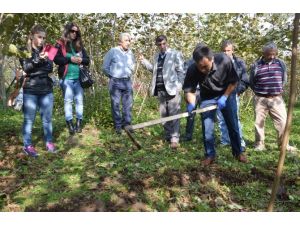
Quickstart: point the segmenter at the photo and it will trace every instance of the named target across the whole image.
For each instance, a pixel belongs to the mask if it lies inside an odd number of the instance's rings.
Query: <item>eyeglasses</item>
[[[79,31],[77,30],[70,30],[70,33],[74,33],[78,34]]]

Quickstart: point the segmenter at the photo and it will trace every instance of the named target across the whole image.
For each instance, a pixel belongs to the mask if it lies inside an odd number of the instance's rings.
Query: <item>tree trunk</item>
[[[4,68],[4,57],[0,49],[0,99],[2,102],[3,107],[6,108],[6,96],[5,85]]]
[[[297,84],[296,73],[297,51],[297,46],[299,30],[299,24],[300,14],[296,12],[294,20],[294,26],[292,42],[292,50],[291,71],[290,92],[289,99],[287,119],[287,121],[283,138],[281,145],[279,161],[278,160],[278,165],[272,188],[272,191],[270,201],[267,210],[268,212],[272,212],[274,207],[274,203],[276,198],[277,193],[284,164],[286,153],[286,147],[288,143],[288,141],[291,125],[294,106],[294,105],[296,101],[296,92]]]

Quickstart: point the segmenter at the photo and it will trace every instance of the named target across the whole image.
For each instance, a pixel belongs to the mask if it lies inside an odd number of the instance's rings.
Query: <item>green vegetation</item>
[[[85,117],[83,133],[70,137],[65,126],[63,111],[63,104],[60,90],[55,89],[54,134],[55,142],[59,150],[57,154],[46,153],[42,137],[41,121],[38,116],[33,131],[33,140],[40,154],[37,159],[31,158],[22,153],[22,137],[21,133],[22,119],[22,113],[9,110],[0,110],[1,116],[0,125],[2,133],[0,138],[1,144],[0,167],[0,211],[219,211],[265,211],[270,197],[270,192],[279,154],[276,144],[276,134],[270,120],[267,121],[266,134],[267,140],[267,150],[263,152],[255,152],[252,147],[254,139],[253,126],[254,119],[252,105],[242,99],[241,118],[244,127],[244,135],[248,145],[247,152],[250,164],[242,164],[233,159],[230,147],[222,148],[219,144],[217,135],[217,148],[218,162],[209,168],[201,167],[200,162],[203,158],[203,147],[199,116],[196,117],[197,126],[193,141],[189,143],[181,143],[181,147],[175,151],[170,148],[168,144],[162,141],[163,131],[159,125],[135,131],[134,137],[144,146],[140,151],[136,149],[125,133],[120,136],[115,134],[112,125],[108,92],[104,86],[92,93],[86,93],[85,100]],[[287,154],[281,185],[276,204],[275,211],[300,211],[300,154]],[[138,96],[135,100],[133,113],[134,123],[145,121],[159,117],[156,98],[147,98],[137,120],[137,114],[142,104],[143,96]],[[296,135],[300,132],[300,122],[294,119],[290,141],[295,146],[300,146],[300,142]],[[295,108],[294,117],[298,117],[300,110],[300,103]],[[184,133],[185,121],[181,121],[181,133]]]

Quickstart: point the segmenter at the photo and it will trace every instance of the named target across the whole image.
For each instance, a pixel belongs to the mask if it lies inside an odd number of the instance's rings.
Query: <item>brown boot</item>
[[[203,160],[201,164],[204,166],[208,166],[212,164],[215,160],[215,158],[213,157],[208,157],[204,160]]]
[[[242,163],[248,163],[248,161],[246,155],[243,153],[241,153],[238,157],[237,155],[237,160]]]

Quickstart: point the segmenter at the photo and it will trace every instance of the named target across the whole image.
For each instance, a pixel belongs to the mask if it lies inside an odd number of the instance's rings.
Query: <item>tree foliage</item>
[[[0,17],[0,59],[5,68],[1,67],[0,78],[2,86],[1,97],[3,93],[4,84],[8,85],[9,76],[10,72],[17,64],[15,59],[7,58],[9,44],[13,44],[17,46],[24,46],[30,29],[33,25],[38,23],[45,27],[47,31],[47,41],[52,44],[60,37],[64,25],[69,21],[74,21],[80,26],[85,46],[88,51],[91,58],[91,68],[95,75],[97,83],[100,84],[103,80],[101,69],[104,54],[113,46],[117,45],[118,37],[121,32],[128,32],[132,34],[134,38],[134,42],[132,48],[136,54],[139,52],[143,53],[146,58],[150,59],[156,50],[154,42],[155,37],[160,34],[166,34],[170,47],[175,48],[183,52],[184,58],[190,59],[193,49],[198,42],[204,42],[211,46],[216,52],[220,50],[220,45],[223,39],[229,39],[233,40],[236,46],[236,53],[243,58],[248,66],[257,58],[261,55],[261,46],[268,41],[275,41],[279,48],[279,54],[289,63],[290,57],[292,25],[293,14],[241,14],[233,13],[211,14],[170,14],[164,13],[148,14],[144,13],[134,14],[96,13],[86,14],[58,14],[54,13],[48,14],[42,13],[10,14],[2,13]],[[149,73],[140,67],[136,74],[140,79],[149,80]]]

